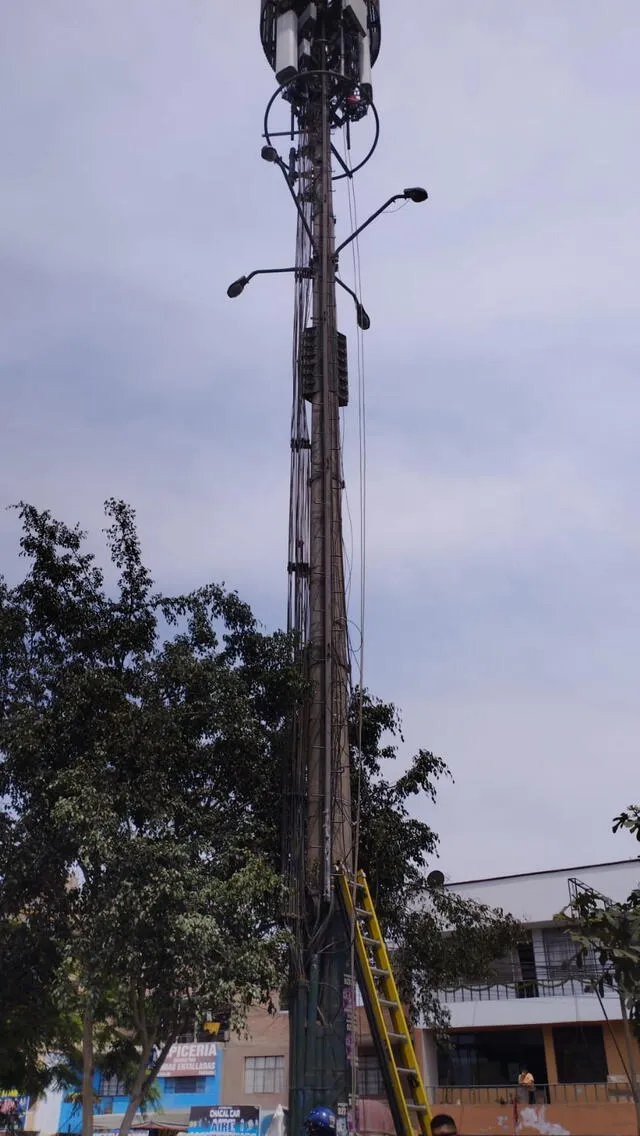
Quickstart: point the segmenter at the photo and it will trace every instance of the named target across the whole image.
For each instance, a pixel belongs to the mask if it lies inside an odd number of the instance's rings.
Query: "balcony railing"
[[[484,984],[470,984],[441,991],[441,997],[444,1002],[453,1003],[532,998],[571,997],[586,995],[597,997],[594,984],[600,976],[583,972],[579,975],[562,973],[561,968],[537,968],[535,978],[520,979],[515,977],[511,980],[498,980]],[[603,997],[619,997],[614,989],[604,986]]]
[[[535,1092],[535,1105],[585,1105],[613,1103],[626,1103],[632,1101],[631,1087],[628,1082],[612,1082],[604,1084],[557,1084],[537,1086]],[[519,1107],[523,1108],[529,1105],[529,1092],[512,1085],[485,1085],[480,1086],[438,1086],[428,1088],[428,1095],[433,1107],[460,1105],[485,1105],[512,1106],[517,1102]]]

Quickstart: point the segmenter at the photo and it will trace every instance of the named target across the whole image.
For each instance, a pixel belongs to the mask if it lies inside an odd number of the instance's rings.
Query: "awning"
[[[161,1129],[169,1131],[181,1132],[188,1129],[190,1108],[161,1111],[152,1111],[144,1117],[139,1113],[137,1113],[131,1126],[132,1131],[137,1132]],[[110,1132],[118,1132],[125,1113],[109,1113],[105,1114],[94,1115],[93,1120],[94,1133],[100,1136]]]

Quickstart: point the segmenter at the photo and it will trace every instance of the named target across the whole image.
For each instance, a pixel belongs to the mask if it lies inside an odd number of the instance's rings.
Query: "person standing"
[[[521,1090],[520,1094],[521,1100],[527,1100],[530,1106],[536,1103],[536,1089],[535,1080],[533,1076],[526,1066],[522,1066],[518,1082]]]

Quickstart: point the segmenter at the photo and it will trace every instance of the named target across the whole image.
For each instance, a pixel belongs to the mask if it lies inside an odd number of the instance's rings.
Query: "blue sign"
[[[2,1127],[3,1121],[17,1123],[23,1127],[24,1125],[25,1117],[29,1107],[29,1097],[20,1095],[15,1092],[5,1093],[0,1095],[0,1127]]]
[[[216,1136],[258,1136],[259,1132],[260,1113],[258,1108],[250,1106],[227,1106],[214,1105],[210,1106],[191,1106],[188,1134],[204,1134]]]

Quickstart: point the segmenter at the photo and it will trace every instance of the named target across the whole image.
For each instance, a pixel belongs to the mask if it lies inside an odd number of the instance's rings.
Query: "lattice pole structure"
[[[379,3],[327,1],[314,4],[262,4],[262,42],[291,109],[293,132],[291,151],[283,170],[298,205],[297,281],[295,314],[290,549],[290,627],[298,636],[301,663],[308,679],[309,696],[299,708],[291,757],[289,810],[285,830],[285,859],[294,937],[290,991],[290,1132],[300,1132],[306,1112],[316,1103],[331,1107],[345,1124],[351,1087],[349,1009],[352,993],[349,934],[335,897],[334,868],[339,861],[353,868],[350,770],[347,716],[350,684],[342,534],[343,479],[339,409],[348,402],[346,340],[337,330],[332,135],[365,116],[371,105],[371,61],[379,49]],[[273,141],[267,121],[265,132],[268,145]]]
[[[380,125],[372,95],[372,68],[380,49],[380,0],[261,0],[261,40],[279,84],[265,113],[263,158],[280,169],[297,211],[296,261],[290,268],[256,270],[236,280],[228,289],[229,297],[238,297],[252,278],[261,273],[292,272],[296,283],[294,318],[288,624],[295,637],[308,692],[295,715],[289,767],[286,772],[283,859],[287,921],[291,929],[289,1133],[299,1136],[307,1110],[316,1105],[327,1105],[338,1114],[338,1131],[347,1132],[353,1073],[353,981],[350,964],[353,929],[345,921],[337,893],[335,871],[337,863],[354,872],[348,716],[350,685],[342,530],[343,477],[339,410],[348,403],[347,343],[337,329],[336,283],[354,299],[358,326],[366,331],[371,323],[357,295],[337,275],[339,252],[395,200],[425,201],[427,192],[417,187],[394,195],[336,249],[334,233],[333,187],[336,181],[353,176],[375,152]],[[372,125],[363,158],[350,160],[352,128],[367,116]],[[285,105],[288,121],[286,129],[275,129],[274,120]],[[333,139],[345,135],[344,158]]]

